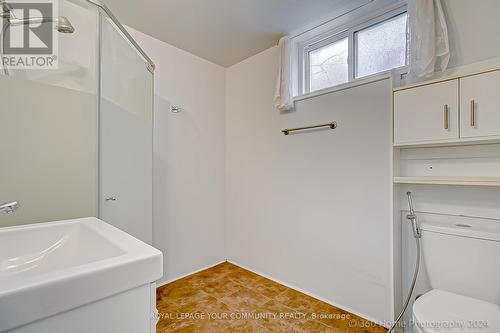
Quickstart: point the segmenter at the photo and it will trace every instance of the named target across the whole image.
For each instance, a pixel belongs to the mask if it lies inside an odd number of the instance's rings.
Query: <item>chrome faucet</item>
[[[19,209],[20,208],[20,204],[16,201],[14,202],[8,203],[0,205],[0,212],[7,213],[12,213]]]

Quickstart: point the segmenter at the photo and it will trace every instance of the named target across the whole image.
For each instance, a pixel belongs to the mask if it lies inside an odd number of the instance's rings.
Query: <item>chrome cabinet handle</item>
[[[476,115],[475,100],[471,100],[470,107],[470,125],[471,127],[475,127],[476,125]]]
[[[106,196],[105,201],[116,201],[117,200],[116,197],[111,197],[113,196],[109,197],[107,197]]]
[[[449,128],[449,108],[448,104],[445,104],[444,107],[444,129],[448,130]]]

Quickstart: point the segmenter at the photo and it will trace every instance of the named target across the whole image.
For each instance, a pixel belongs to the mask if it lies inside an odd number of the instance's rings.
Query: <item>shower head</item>
[[[61,16],[53,21],[56,23],[56,27],[55,27],[58,32],[65,33],[73,33],[75,30],[68,18],[64,16]]]
[[[58,32],[65,33],[73,33],[75,30],[69,20],[65,16],[61,16],[56,18],[52,17],[33,17],[20,19],[16,18],[11,18],[7,21],[10,25],[14,26],[39,23],[45,23],[52,22],[55,24],[55,28]]]

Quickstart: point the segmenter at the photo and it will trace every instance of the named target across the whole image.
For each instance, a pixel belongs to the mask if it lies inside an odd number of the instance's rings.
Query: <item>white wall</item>
[[[498,35],[500,28],[500,22],[497,17],[500,12],[500,1],[496,0],[444,0],[443,5],[447,20],[450,39],[451,55],[449,67],[452,67],[464,65],[494,57],[500,56],[500,45]]]
[[[0,76],[0,88],[2,103],[0,110],[0,141],[3,145],[0,160],[0,203],[19,201],[21,208],[14,214],[0,214],[0,227],[92,216],[97,216],[97,126],[96,95],[84,92],[18,78],[14,76]]]
[[[390,250],[391,128],[391,107],[390,80],[384,80],[297,102],[295,112],[279,114],[273,107],[274,82],[277,69],[277,48],[273,48],[227,69],[226,143],[228,251],[229,260],[282,282],[368,318],[388,321],[390,310]],[[335,131],[323,130],[285,136],[279,131],[283,128],[327,122],[337,120],[340,126]]]
[[[134,37],[156,64],[155,81],[154,192],[154,209],[153,244],[163,252],[165,273],[161,282],[169,281],[203,268],[225,260],[225,210],[224,206],[225,170],[225,124],[224,120],[225,100],[225,70],[221,67],[141,33],[130,29]],[[181,113],[175,114],[170,112],[170,105],[177,105],[183,108]]]

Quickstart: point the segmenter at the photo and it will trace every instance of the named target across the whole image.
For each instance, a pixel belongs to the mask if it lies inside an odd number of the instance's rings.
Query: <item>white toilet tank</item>
[[[493,303],[500,304],[500,220],[472,219],[458,217],[452,219],[434,218],[426,216],[420,224],[422,231],[422,244],[423,258],[432,289],[439,289]]]

